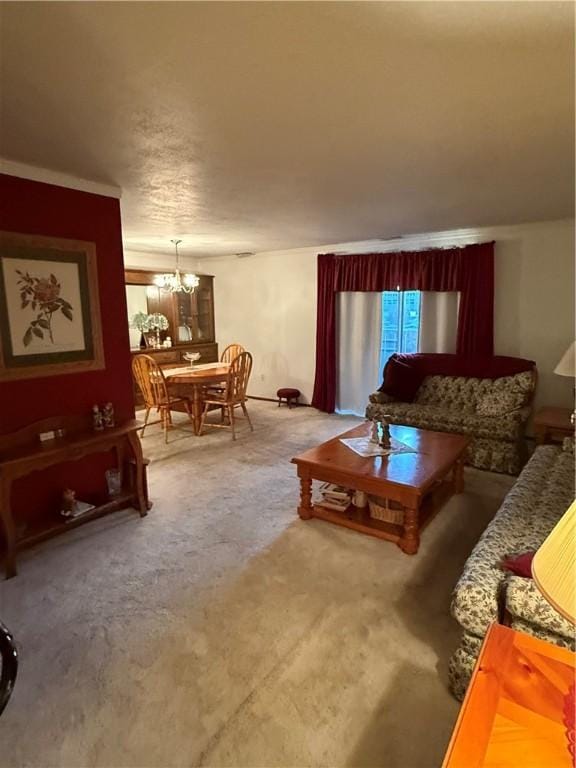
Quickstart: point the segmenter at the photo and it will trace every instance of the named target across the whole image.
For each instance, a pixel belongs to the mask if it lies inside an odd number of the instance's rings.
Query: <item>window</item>
[[[389,358],[395,352],[410,353],[417,353],[419,345],[421,296],[420,291],[398,291],[386,291],[382,293],[382,339],[380,357],[382,369]]]

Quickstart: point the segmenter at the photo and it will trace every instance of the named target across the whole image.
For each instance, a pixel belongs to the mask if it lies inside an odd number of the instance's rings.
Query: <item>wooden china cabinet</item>
[[[200,283],[193,293],[169,293],[155,285],[154,280],[159,271],[137,270],[125,270],[125,277],[129,326],[133,325],[131,320],[138,311],[148,314],[161,313],[168,319],[168,329],[160,332],[160,340],[163,344],[169,336],[173,346],[157,348],[153,346],[156,334],[154,332],[145,334],[150,345],[145,349],[139,348],[140,332],[130,327],[131,355],[150,354],[162,367],[188,363],[183,356],[188,352],[198,352],[201,356],[198,363],[218,362],[218,346],[215,337],[213,275],[199,275]],[[143,404],[139,390],[135,387],[135,394],[137,406]]]

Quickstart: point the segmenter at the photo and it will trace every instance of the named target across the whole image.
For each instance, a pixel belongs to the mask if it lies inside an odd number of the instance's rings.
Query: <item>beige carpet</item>
[[[145,453],[151,458],[150,487],[156,505],[145,520],[125,511],[81,528],[22,555],[18,577],[0,584],[0,617],[13,631],[20,648],[20,672],[14,695],[0,721],[0,765],[5,766],[359,766],[407,768],[439,766],[459,707],[446,690],[446,663],[458,637],[448,610],[450,591],[473,544],[513,481],[509,478],[467,470],[467,493],[451,500],[425,532],[419,554],[408,558],[396,546],[317,521],[301,522],[296,515],[298,488],[291,456],[355,424],[357,419],[322,415],[310,408],[278,409],[274,404],[251,402],[255,433],[243,431],[236,443],[219,430],[197,439],[188,429],[173,434],[165,447],[155,426],[144,440]]]

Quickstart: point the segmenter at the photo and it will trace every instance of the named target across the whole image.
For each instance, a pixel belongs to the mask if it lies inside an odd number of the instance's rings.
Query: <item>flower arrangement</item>
[[[130,322],[130,327],[135,328],[141,332],[140,348],[143,349],[147,346],[144,333],[152,331],[156,331],[156,346],[160,346],[160,331],[169,329],[169,322],[165,315],[159,313],[147,314],[143,312],[137,312],[132,318]]]
[[[160,331],[168,330],[169,324],[167,318],[163,314],[159,313],[154,313],[148,316],[148,325],[151,330],[155,330],[156,334],[156,346],[159,347],[160,345]]]
[[[148,325],[150,330],[154,330],[158,333],[160,331],[167,330],[169,326],[166,316],[160,313],[154,313],[148,316]]]
[[[141,333],[150,330],[148,322],[149,315],[143,312],[139,312],[134,314],[130,322],[130,327],[139,330]]]

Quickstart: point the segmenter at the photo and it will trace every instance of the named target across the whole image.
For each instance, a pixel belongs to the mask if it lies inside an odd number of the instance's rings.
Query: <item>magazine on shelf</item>
[[[335,500],[334,501],[323,498],[315,501],[315,505],[321,507],[332,510],[342,512],[346,511],[351,501],[349,498],[345,501],[343,500],[339,502]]]
[[[330,483],[323,483],[320,487],[320,492],[325,498],[340,499],[349,501],[351,497],[351,491],[342,486],[335,485]]]

